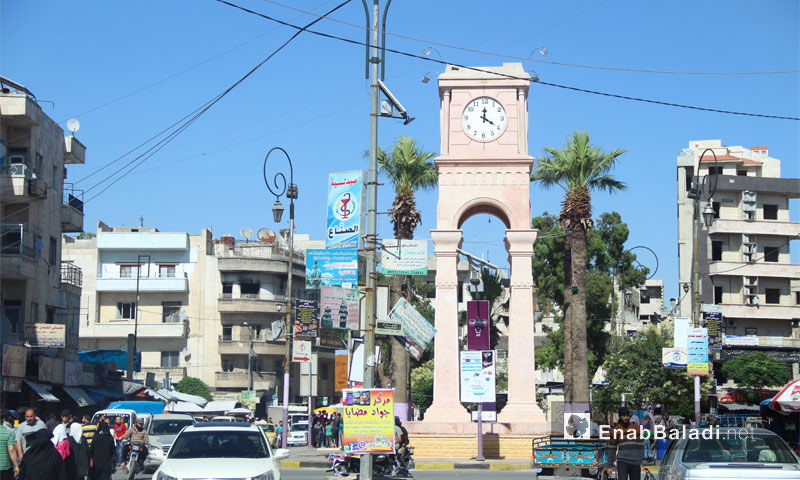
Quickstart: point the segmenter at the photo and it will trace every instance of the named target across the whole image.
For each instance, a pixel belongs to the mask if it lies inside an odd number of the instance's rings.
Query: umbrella
[[[779,412],[786,412],[788,413],[800,411],[800,380],[795,380],[786,385],[777,395],[775,395],[769,403],[769,407]]]
[[[336,413],[343,406],[340,402],[339,404],[335,404],[324,407],[321,407],[314,410],[314,413],[319,413],[323,412],[328,413]]]

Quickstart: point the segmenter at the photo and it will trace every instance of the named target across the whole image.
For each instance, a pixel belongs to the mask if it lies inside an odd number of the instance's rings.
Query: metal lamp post
[[[248,391],[253,391],[252,363],[253,351],[252,326],[247,323],[249,322],[243,322],[242,326],[248,328],[248,364],[247,375]]]
[[[287,269],[288,273],[287,286],[287,311],[285,317],[284,328],[285,348],[283,390],[283,413],[284,433],[282,437],[282,448],[287,448],[288,412],[290,373],[291,360],[290,355],[290,338],[292,334],[292,290],[293,268],[293,244],[294,222],[294,200],[298,198],[298,188],[293,182],[293,165],[287,152],[282,147],[273,147],[267,154],[264,160],[263,169],[264,181],[270,193],[276,196],[276,200],[272,210],[275,222],[280,223],[284,209],[279,198],[285,194],[289,201],[288,263]],[[280,172],[275,173],[272,187],[267,179],[266,167],[269,157],[276,149],[284,154],[289,164],[289,181],[287,185],[285,174]],[[277,310],[280,314],[280,306]]]
[[[482,430],[482,402],[478,402],[478,407],[477,422],[478,448],[476,458],[477,461],[485,461],[483,453]],[[470,276],[470,284],[475,288],[476,296],[476,300],[480,302],[480,291],[478,287],[481,283],[480,272],[478,269],[471,269]]]
[[[143,259],[147,258],[148,272],[148,276],[149,278],[151,257],[148,255],[139,255],[137,258],[137,269],[135,305],[134,316],[134,332],[132,342],[130,340],[130,334],[129,336],[127,362],[126,366],[127,370],[127,377],[128,381],[133,381],[133,371],[135,367],[135,360],[137,347],[138,333],[139,304],[140,302],[139,294],[140,280],[140,272]],[[131,343],[134,345],[130,348]]]

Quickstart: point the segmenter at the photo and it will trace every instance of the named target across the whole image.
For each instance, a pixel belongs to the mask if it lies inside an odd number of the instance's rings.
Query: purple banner
[[[468,350],[490,350],[489,302],[485,300],[481,301],[467,301],[467,308],[468,332]]]

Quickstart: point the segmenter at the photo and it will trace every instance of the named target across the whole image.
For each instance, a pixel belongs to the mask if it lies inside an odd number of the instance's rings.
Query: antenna
[[[277,236],[275,232],[268,228],[260,228],[257,233],[258,238],[261,242],[270,243],[275,243]]]
[[[249,241],[250,237],[251,239],[253,235],[253,230],[247,227],[245,227],[240,230],[242,237]]]
[[[72,118],[67,121],[67,128],[71,131],[73,135],[79,130],[80,126],[80,122],[75,118]]]

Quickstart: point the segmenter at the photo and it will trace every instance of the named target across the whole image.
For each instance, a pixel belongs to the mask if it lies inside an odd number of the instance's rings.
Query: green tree
[[[433,397],[433,362],[435,360],[431,359],[411,371],[411,394],[412,400],[415,406],[423,415],[425,411],[432,403]]]
[[[388,152],[378,148],[377,160],[381,173],[387,176],[394,187],[396,195],[389,213],[396,240],[413,240],[415,229],[421,221],[421,212],[416,208],[415,191],[434,189],[438,183],[438,177],[432,159],[436,153],[424,151],[422,147],[418,146],[413,138],[401,135]],[[395,390],[396,402],[408,404],[409,366],[409,355],[398,339],[385,341],[391,345],[385,353],[392,353],[384,357],[389,371],[391,383]],[[408,286],[410,279],[396,274],[392,279],[392,304],[404,293],[402,287],[404,283]]]
[[[537,163],[531,179],[546,188],[558,186],[566,192],[558,219],[560,227],[564,230],[564,256],[565,260],[564,279],[564,387],[565,403],[589,405],[589,387],[587,337],[586,277],[587,235],[593,224],[591,213],[591,190],[605,190],[612,192],[625,189],[625,185],[610,174],[624,150],[616,149],[608,153],[590,144],[588,132],[576,131],[563,149],[545,146],[545,154]]]
[[[199,396],[209,401],[213,400],[208,387],[201,379],[194,377],[188,377],[188,376],[181,379],[176,386],[176,390],[179,392]]]
[[[789,382],[792,378],[784,362],[770,358],[764,352],[755,352],[750,354],[739,356],[724,363],[722,367],[722,374],[731,379],[740,387],[744,387],[749,401],[753,402],[758,399],[758,390],[768,387],[781,387]]]

